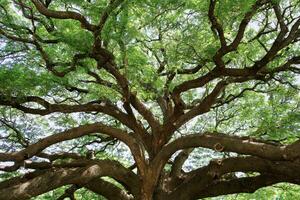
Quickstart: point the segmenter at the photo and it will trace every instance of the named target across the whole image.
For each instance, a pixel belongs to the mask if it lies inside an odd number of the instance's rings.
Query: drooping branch
[[[208,187],[206,191],[202,191],[202,194],[197,195],[200,199],[203,196],[209,197],[214,196],[225,195],[229,194],[242,193],[252,193],[261,188],[268,186],[270,186],[277,183],[284,182],[299,184],[299,179],[295,179],[286,177],[278,177],[271,175],[259,175],[261,176],[254,177],[250,177],[233,180],[227,181],[221,181]]]
[[[222,159],[211,161],[209,165],[198,169],[193,171],[186,174],[186,178],[180,184],[176,185],[175,190],[170,194],[169,198],[171,199],[175,197],[182,199],[195,199],[200,198],[199,195],[204,198],[206,194],[207,188],[212,188],[213,186],[222,182],[241,182],[245,178],[231,177],[226,178],[226,173],[245,172],[243,173],[252,172],[257,172],[264,175],[273,176],[278,182],[287,181],[287,180],[292,181],[299,180],[300,174],[296,172],[300,165],[298,163],[286,161],[272,161],[256,157],[233,157],[231,158]],[[246,190],[256,186],[257,184],[249,188],[247,185]],[[238,187],[239,191],[242,188]],[[228,191],[222,191],[225,193]],[[227,193],[230,194],[231,192]]]
[[[135,148],[133,140],[129,134],[122,130],[104,125],[101,123],[93,123],[95,124],[84,125],[74,128],[70,129],[66,131],[49,136],[35,143],[28,146],[24,149],[18,152],[10,153],[11,154],[1,153],[0,156],[0,161],[15,161],[19,162],[27,159],[39,153],[46,148],[54,144],[64,141],[73,139],[87,135],[93,133],[99,132],[116,138],[122,141],[130,147]]]
[[[0,199],[27,199],[38,195],[62,186],[72,184],[83,186],[83,187],[91,181],[96,181],[96,178],[100,178],[102,176],[109,176],[122,183],[131,190],[132,194],[136,194],[138,186],[138,179],[134,173],[128,170],[121,165],[117,161],[103,160],[105,161],[89,162],[91,161],[84,162],[84,161],[73,163],[72,168],[51,169],[43,171],[42,174],[35,176],[32,178],[24,178],[16,183],[12,185],[2,184],[0,195]],[[110,192],[105,191],[107,195]]]
[[[299,180],[291,178],[279,176],[269,175],[258,175],[260,176],[234,179],[229,181],[217,181],[202,190],[198,188],[192,188],[196,191],[195,192],[190,194],[186,193],[181,193],[181,195],[177,193],[176,199],[181,200],[191,199],[190,200],[201,198],[211,197],[215,196],[231,194],[240,193],[252,193],[261,188],[282,182],[287,182],[299,184]],[[167,199],[172,199],[172,197],[171,197]]]
[[[248,137],[229,136],[225,134],[215,133],[206,133],[202,134],[194,134],[182,137],[172,142],[165,146],[162,150],[156,157],[154,163],[158,166],[164,165],[171,155],[177,151],[177,150],[197,147],[201,147],[211,149],[220,152],[233,152],[246,155],[252,155],[271,160],[288,160],[292,161],[300,158],[300,154],[297,149],[299,147],[299,143],[296,142],[290,145],[273,144],[265,142]]]

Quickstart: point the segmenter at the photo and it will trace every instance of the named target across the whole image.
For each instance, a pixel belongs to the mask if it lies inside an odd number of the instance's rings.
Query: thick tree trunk
[[[140,199],[139,197],[138,200],[153,200],[154,187],[152,185],[152,181],[146,182],[148,181],[145,181],[142,186],[141,191]]]
[[[145,191],[141,194],[141,198],[138,200],[153,200],[153,195],[150,191],[150,193],[146,191]]]
[[[155,171],[158,169],[152,169],[152,168],[148,166],[149,167],[146,171],[145,169],[146,172],[143,177],[142,180],[143,178],[141,189],[141,196],[139,200],[153,200],[154,196],[154,193],[158,179],[159,175],[160,174]]]

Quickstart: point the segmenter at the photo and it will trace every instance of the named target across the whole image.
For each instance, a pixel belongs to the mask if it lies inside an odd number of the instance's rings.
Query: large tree
[[[1,166],[0,199],[28,199],[61,187],[69,187],[60,198],[71,197],[78,188],[85,188],[108,199],[166,200],[170,199],[187,200],[236,193],[253,192],[260,188],[281,182],[300,184],[299,98],[298,92],[300,55],[299,49],[300,31],[300,2],[296,0],[156,0],[49,0],[0,0],[0,61],[1,149],[0,158]],[[220,156],[197,168],[192,161],[185,164],[191,152],[194,160],[200,158],[204,149],[209,149]],[[114,149],[126,151],[120,157],[113,153]]]

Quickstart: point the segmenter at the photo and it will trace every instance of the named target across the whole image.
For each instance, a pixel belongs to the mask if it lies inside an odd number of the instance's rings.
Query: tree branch
[[[300,154],[297,149],[300,145],[299,141],[294,143],[290,145],[285,145],[273,144],[248,137],[229,136],[225,134],[215,133],[206,133],[202,134],[194,134],[182,137],[164,146],[160,153],[155,157],[154,161],[155,165],[160,166],[164,166],[170,156],[178,150],[197,147],[201,147],[211,149],[220,152],[233,152],[246,155],[251,155],[271,160],[285,161],[286,160],[292,161],[300,158]]]
[[[1,187],[0,192],[0,198],[10,200],[21,199],[28,199],[62,186],[72,184],[83,186],[87,185],[91,187],[88,183],[91,181],[102,176],[109,176],[114,178],[114,179],[126,184],[133,194],[136,194],[138,187],[138,179],[133,172],[129,171],[117,162],[115,161],[105,160],[92,163],[90,162],[80,162],[72,168],[66,168],[45,170],[41,175],[38,175],[28,179],[24,178],[13,185],[6,185],[6,187]]]
[[[46,8],[42,2],[38,0],[31,0],[31,1],[35,6],[40,13],[48,17],[59,19],[73,19],[78,21],[81,22],[81,26],[86,29],[93,32],[95,31],[97,27],[96,26],[89,23],[85,17],[80,14],[76,12],[70,11],[56,11]]]
[[[131,148],[135,147],[133,140],[129,134],[119,129],[118,129],[104,125],[101,123],[95,123],[93,124],[84,125],[74,128],[70,129],[66,131],[49,136],[35,143],[30,145],[26,148],[18,152],[10,153],[11,154],[1,153],[0,156],[0,161],[15,161],[19,162],[27,159],[32,157],[32,156],[36,155],[46,148],[54,144],[64,141],[73,139],[87,135],[93,133],[99,132],[116,138],[122,141],[126,144]]]
[[[199,196],[200,194],[201,198],[207,197],[207,188],[211,188],[217,184],[217,185],[223,182],[241,182],[245,178],[241,178],[233,177],[228,180],[224,177],[227,173],[242,172],[258,172],[261,174],[266,174],[270,177],[276,178],[278,182],[282,182],[286,180],[296,180],[300,178],[300,173],[295,173],[300,165],[299,163],[297,163],[286,161],[274,161],[266,160],[261,158],[253,157],[234,157],[230,158],[222,159],[211,161],[209,165],[198,169],[191,172],[186,175],[186,179],[179,185],[177,185],[175,190],[171,194],[169,198],[176,197],[180,199],[195,199],[200,198]],[[228,191],[222,191],[226,193]],[[231,192],[227,193],[230,194]],[[246,187],[248,189],[250,188]]]

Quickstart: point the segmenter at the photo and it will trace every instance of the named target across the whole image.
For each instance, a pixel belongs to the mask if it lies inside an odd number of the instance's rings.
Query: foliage
[[[300,176],[299,172],[300,102],[299,88],[300,40],[300,2],[296,0],[163,0],[55,0],[0,0],[0,180],[0,199],[60,199],[64,198],[89,199],[136,199],[141,200],[196,199],[200,198],[217,199],[295,199],[299,192]]]

